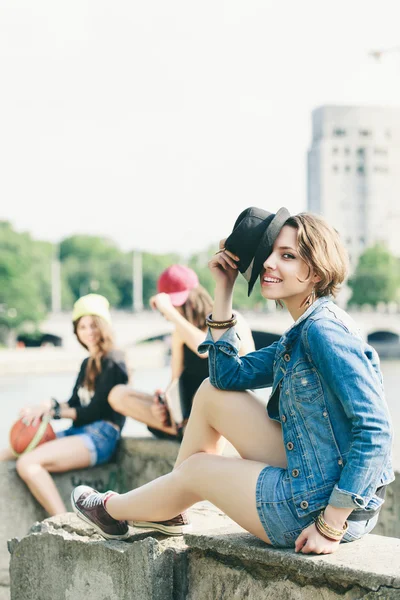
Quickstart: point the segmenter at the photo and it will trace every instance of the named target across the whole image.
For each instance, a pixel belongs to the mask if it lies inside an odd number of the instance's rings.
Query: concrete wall
[[[400,539],[370,535],[357,542],[342,545],[336,554],[325,556],[309,556],[295,553],[291,550],[274,550],[256,538],[246,533],[214,509],[204,507],[201,516],[193,512],[194,532],[181,538],[168,538],[154,532],[131,529],[132,536],[127,542],[105,541],[88,526],[70,514],[49,519],[35,526],[30,534],[20,540],[13,539],[9,545],[11,556],[11,600],[187,600],[321,600],[342,600],[371,599],[392,600],[400,598]]]
[[[68,509],[70,505],[69,497],[72,489],[77,485],[84,483],[102,491],[112,489],[122,492],[139,486],[171,470],[175,461],[179,447],[177,443],[146,438],[142,439],[124,438],[121,444],[116,463],[88,469],[55,475],[55,480]],[[25,485],[16,474],[14,462],[0,463],[0,479],[3,496],[0,513],[0,600],[6,600],[8,592],[9,578],[8,572],[9,556],[7,548],[7,539],[24,537],[35,522],[43,520],[47,516],[28,491]],[[381,518],[373,533],[400,538],[400,475],[395,482],[389,486],[385,503],[381,513]]]

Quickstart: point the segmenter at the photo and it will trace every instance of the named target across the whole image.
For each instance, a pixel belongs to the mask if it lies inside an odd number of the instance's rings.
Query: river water
[[[70,396],[76,375],[66,373],[46,375],[16,375],[2,377],[0,381],[0,409],[2,417],[0,421],[0,447],[8,445],[8,433],[11,425],[18,415],[19,410],[23,405],[39,403],[43,400],[53,396],[60,400],[65,400]],[[386,395],[394,426],[395,436],[393,452],[395,470],[400,470],[400,403],[399,398],[400,360],[381,362],[385,384]],[[135,371],[133,384],[136,389],[147,392],[151,392],[157,388],[163,388],[168,384],[170,371],[168,367],[153,369],[144,369]],[[122,435],[133,436],[150,435],[144,425],[131,419],[127,419]],[[69,426],[70,421],[66,420],[53,421],[56,430]],[[266,400],[268,396],[268,390],[262,390],[262,396]]]

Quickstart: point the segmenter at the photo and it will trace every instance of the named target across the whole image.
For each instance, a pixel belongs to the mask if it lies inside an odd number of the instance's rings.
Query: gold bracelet
[[[324,509],[320,514],[319,516],[321,521],[326,529],[330,530],[331,533],[338,535],[340,535],[346,532],[348,528],[348,523],[346,520],[343,527],[343,529],[339,530],[335,528],[334,528],[327,523],[323,515],[324,513]]]
[[[320,524],[319,523],[318,518],[315,522],[315,525],[317,530],[321,536],[330,541],[337,542],[337,541],[341,541],[341,537],[332,537],[329,535],[323,530],[322,529]]]
[[[348,527],[348,524],[346,520],[344,527],[340,530],[334,528],[327,523],[322,515],[323,515],[323,511],[320,511],[322,512],[318,515],[317,520],[323,529],[331,534],[335,536],[342,536],[346,531]]]
[[[346,521],[344,525],[343,529],[339,530],[330,526],[325,520],[323,516],[323,510],[318,516],[315,523],[318,531],[331,539],[333,539],[336,541],[340,541],[344,534],[348,528],[348,522]]]

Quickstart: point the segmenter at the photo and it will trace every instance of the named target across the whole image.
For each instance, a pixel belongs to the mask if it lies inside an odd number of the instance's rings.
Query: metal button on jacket
[[[288,442],[286,445],[287,449],[289,450],[293,450],[294,446],[295,445],[291,442]]]
[[[294,478],[298,477],[299,473],[299,470],[297,469],[293,469],[292,471],[292,475]]]
[[[300,507],[303,509],[307,509],[309,505],[307,501],[303,501],[300,503]]]
[[[340,457],[340,459],[338,459],[338,463],[339,465],[343,465],[343,461]]]
[[[290,356],[289,354],[285,354],[284,356],[284,360],[287,362],[291,361],[290,360]]]
[[[323,411],[323,413],[322,413],[324,417],[328,417],[328,415],[327,411]]]
[[[285,415],[282,415],[281,418],[282,422],[285,423],[287,419]]]

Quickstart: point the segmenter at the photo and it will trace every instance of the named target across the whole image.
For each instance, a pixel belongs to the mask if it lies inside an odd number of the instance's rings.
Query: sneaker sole
[[[175,526],[168,526],[157,523],[141,521],[133,521],[129,523],[131,523],[132,527],[148,529],[156,530],[161,532],[167,535],[174,536],[180,536],[192,530],[192,524],[183,525]]]
[[[73,492],[71,495],[71,503],[74,513],[83,521],[97,531],[100,535],[106,539],[117,540],[124,540],[130,537],[131,535],[129,531],[125,534],[119,535],[115,535],[109,534],[103,531],[99,526],[94,523],[83,514],[76,505],[73,496]]]

